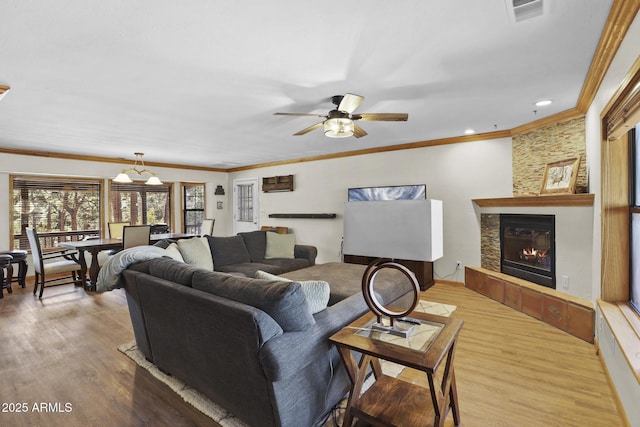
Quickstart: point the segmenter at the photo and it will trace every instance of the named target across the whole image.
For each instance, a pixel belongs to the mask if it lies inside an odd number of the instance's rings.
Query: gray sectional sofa
[[[293,244],[293,258],[266,258],[267,252],[267,233],[273,233],[269,231],[260,230],[241,233],[235,236],[223,237],[208,236],[215,271],[241,273],[249,277],[254,277],[255,271],[260,270],[274,274],[280,274],[314,265],[317,254],[317,250],[314,246]],[[282,237],[275,233],[269,237]]]
[[[144,356],[161,369],[193,387],[251,426],[269,426],[296,427],[321,425],[333,408],[344,397],[350,382],[337,353],[327,338],[368,310],[360,292],[360,282],[365,266],[338,263],[320,264],[290,272],[297,277],[294,281],[256,279],[217,271],[209,271],[165,257],[132,264],[122,273],[120,286],[125,288],[136,341]],[[305,273],[310,277],[321,277],[329,283],[331,291],[330,303],[326,308],[312,315],[300,282]],[[376,290],[385,303],[397,302],[407,297],[396,281],[404,279],[398,271],[384,271],[376,279]]]

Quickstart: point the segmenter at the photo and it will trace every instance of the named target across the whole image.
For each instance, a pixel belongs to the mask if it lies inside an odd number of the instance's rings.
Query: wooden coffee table
[[[414,334],[408,338],[401,338],[384,333],[371,331],[369,327],[376,319],[373,313],[367,313],[331,337],[329,341],[336,345],[351,381],[352,387],[348,400],[343,426],[350,427],[354,417],[377,426],[394,425],[423,427],[428,426],[442,426],[449,410],[452,410],[455,426],[460,424],[460,416],[453,364],[457,339],[463,324],[462,320],[413,311],[409,317],[418,321]],[[427,377],[429,388],[403,381],[383,374],[380,359],[392,362],[424,372]],[[361,395],[363,384],[370,365],[376,381]],[[359,363],[354,358],[352,350],[361,353],[362,357]],[[440,387],[434,379],[436,374],[440,381]]]

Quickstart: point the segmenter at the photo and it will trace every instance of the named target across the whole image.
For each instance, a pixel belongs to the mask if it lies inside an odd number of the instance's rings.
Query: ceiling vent
[[[543,14],[543,0],[505,0],[510,18],[515,22],[520,22]]]

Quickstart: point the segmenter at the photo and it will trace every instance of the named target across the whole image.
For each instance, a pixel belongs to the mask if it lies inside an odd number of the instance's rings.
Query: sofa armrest
[[[317,249],[315,246],[307,245],[294,245],[294,258],[303,258],[309,260],[309,266],[315,265],[315,260],[317,256]]]
[[[306,331],[298,332],[288,332],[271,339],[264,344],[260,352],[260,358],[265,374],[270,381],[279,381],[287,378],[295,374],[306,366],[329,352],[333,347],[328,340],[329,337],[359,317],[368,310],[367,306],[361,294],[356,294],[341,301],[314,315],[316,323],[313,327]]]

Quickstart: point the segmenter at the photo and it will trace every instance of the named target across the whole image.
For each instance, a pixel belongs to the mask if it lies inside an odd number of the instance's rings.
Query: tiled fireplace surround
[[[593,242],[593,195],[586,194],[584,118],[577,118],[513,137],[513,197],[496,199],[475,199],[474,203],[480,218],[481,238],[481,267],[466,267],[465,286],[508,306],[563,330],[588,342],[593,342],[595,322],[595,313],[591,298],[591,250]],[[555,290],[500,273],[500,213],[553,214],[556,218],[556,255],[557,277]],[[561,196],[538,196],[542,178],[547,163],[577,156],[582,156],[576,191],[581,194]],[[562,285],[561,276],[567,276],[570,284],[566,288]]]

